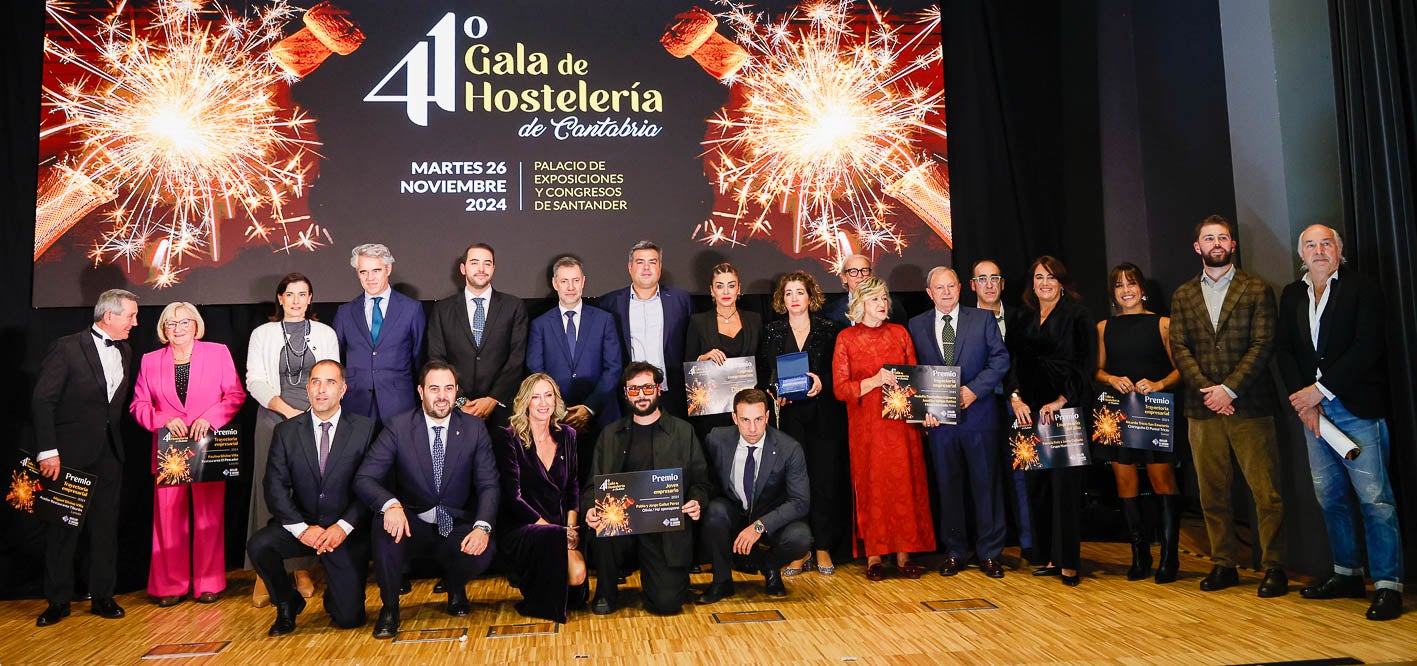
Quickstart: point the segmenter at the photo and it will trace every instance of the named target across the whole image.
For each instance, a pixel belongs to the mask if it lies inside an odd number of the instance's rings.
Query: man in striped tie
[[[499,479],[490,437],[482,420],[453,408],[458,389],[457,369],[443,361],[433,360],[423,365],[418,391],[422,407],[393,418],[375,441],[356,475],[355,490],[361,500],[382,516],[372,526],[375,572],[383,604],[373,634],[376,639],[394,638],[399,628],[399,592],[405,560],[429,555],[443,565],[448,596],[447,613],[457,617],[468,616],[471,607],[465,591],[466,582],[487,570],[496,551],[490,539],[499,504]]]

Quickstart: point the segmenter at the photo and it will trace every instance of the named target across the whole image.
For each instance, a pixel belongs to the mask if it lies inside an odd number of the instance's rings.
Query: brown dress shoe
[[[166,608],[174,606],[182,602],[186,598],[182,595],[174,595],[170,596],[165,596],[157,599],[157,604],[159,607]]]
[[[956,557],[950,556],[945,559],[940,570],[940,575],[945,576],[953,576],[958,574],[963,567],[963,563]]]
[[[307,599],[313,597],[315,590],[315,585],[308,570],[295,570],[294,577],[295,588],[301,596]]]
[[[925,567],[911,562],[906,562],[897,566],[902,575],[909,579],[919,579],[929,570]]]
[[[885,580],[887,577],[887,572],[885,566],[879,563],[867,566],[865,577],[870,581],[877,582]]]
[[[991,578],[1000,579],[1004,577],[1004,568],[1001,562],[996,559],[986,559],[981,562],[980,567],[981,571]]]
[[[255,580],[252,593],[252,605],[256,608],[263,608],[269,606],[271,603],[269,592],[265,585],[263,580],[258,576]]]

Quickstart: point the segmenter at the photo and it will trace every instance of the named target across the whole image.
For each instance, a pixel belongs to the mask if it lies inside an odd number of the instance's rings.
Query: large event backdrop
[[[947,0],[942,3],[944,70],[948,86],[952,211],[956,264],[965,265],[983,256],[997,257],[1010,277],[1009,301],[1017,300],[1029,258],[1045,252],[1059,255],[1072,269],[1089,304],[1098,317],[1105,313],[1105,274],[1098,128],[1098,5],[1091,1],[1010,5],[981,0]],[[1387,150],[1390,145],[1410,145],[1413,47],[1412,15],[1391,16],[1394,4],[1377,0],[1334,0],[1343,53],[1335,53],[1336,67],[1348,73],[1340,99],[1345,111],[1349,200],[1348,232],[1362,239],[1358,263],[1369,271],[1380,267],[1396,309],[1409,323],[1415,312],[1413,275],[1402,259],[1413,255],[1412,183],[1400,174],[1413,172],[1412,153]],[[51,120],[41,114],[45,6],[39,1],[0,3],[0,165],[0,277],[10,301],[0,326],[1,412],[11,434],[3,455],[32,442],[28,402],[43,352],[51,339],[81,329],[90,320],[88,304],[40,309],[25,307],[40,279],[32,268],[38,165],[43,161],[35,130]],[[120,536],[120,589],[140,589],[146,580],[152,495],[146,460],[148,436],[129,421]],[[310,255],[291,254],[289,262],[239,287],[262,304],[202,305],[210,339],[228,344],[243,366],[247,333],[272,313],[273,277],[290,268],[308,269]],[[0,510],[0,598],[38,595],[41,543],[36,523]],[[1191,75],[1178,84],[1192,101],[1224,97],[1218,62],[1218,21],[1205,18],[1167,59],[1153,63],[1157,78],[1204,62],[1209,74]],[[1417,478],[1411,447],[1415,429],[1411,409],[1394,417],[1394,474],[1406,518],[1414,515],[1404,479]],[[1410,403],[1414,382],[1414,328],[1394,322],[1394,404]],[[104,264],[57,280],[86,302],[104,289],[147,276]],[[228,563],[239,565],[250,485],[240,481],[228,484]],[[499,284],[511,263],[550,256],[564,240],[535,230],[502,249]],[[148,291],[132,341],[138,353],[157,347],[153,325],[159,308],[173,296]],[[348,273],[320,282],[314,311],[328,321],[336,304],[358,292]],[[752,306],[763,313],[768,280],[791,263],[778,257],[766,268],[747,275]],[[1193,270],[1193,259],[1179,252],[1154,258],[1153,275],[1183,276]],[[724,250],[715,246],[692,265],[693,275],[669,275],[680,286],[692,288]],[[592,275],[592,294],[625,283],[618,259]],[[1156,182],[1149,193],[1199,192],[1184,170]],[[889,278],[917,282],[936,255],[918,263],[896,260]],[[1196,112],[1191,108],[1151,119],[1156,131],[1168,133]],[[1207,188],[1199,205],[1233,215],[1233,199]],[[416,294],[427,302],[452,292],[457,285],[451,275]],[[654,217],[649,226],[660,241],[683,230],[680,221]],[[1189,143],[1228,155],[1225,136],[1197,135]],[[420,245],[443,246],[453,256],[471,237],[428,238]],[[699,161],[700,191],[713,193],[712,172],[706,170],[699,151],[682,157]],[[913,313],[929,307],[919,294],[898,290]],[[683,77],[703,76],[696,62],[674,60]],[[391,240],[397,252],[409,234],[400,219]],[[331,55],[311,79],[347,57]],[[270,251],[252,246],[238,255],[251,258]],[[1417,533],[1406,519],[1409,556]],[[363,25],[373,40],[373,25],[391,19],[381,16]],[[1396,135],[1364,132],[1368,126],[1390,128]],[[253,412],[248,406],[237,420],[250,425]],[[1176,280],[1163,277],[1162,290],[1171,291]],[[309,196],[316,200],[320,179],[315,179]],[[550,303],[528,300],[534,312]],[[321,159],[335,160],[324,145]],[[1303,550],[1322,549],[1306,540]],[[195,260],[195,273],[209,266]],[[440,269],[451,274],[451,258]]]

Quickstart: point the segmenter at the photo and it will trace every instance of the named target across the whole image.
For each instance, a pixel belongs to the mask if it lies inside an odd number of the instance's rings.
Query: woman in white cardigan
[[[279,318],[257,327],[251,334],[248,351],[246,380],[249,393],[259,404],[254,441],[254,463],[247,539],[268,523],[271,517],[264,495],[264,478],[274,427],[282,421],[300,414],[309,408],[306,386],[310,371],[316,362],[327,359],[339,360],[338,342],[333,328],[307,317],[307,310],[313,296],[313,289],[308,278],[299,273],[290,273],[280,280],[276,293],[280,311]],[[314,586],[308,571],[314,558],[287,560],[287,568],[294,571],[296,587],[306,599],[314,594]],[[253,593],[253,606],[262,607],[270,602],[265,586],[258,576]],[[248,557],[246,568],[252,568]]]

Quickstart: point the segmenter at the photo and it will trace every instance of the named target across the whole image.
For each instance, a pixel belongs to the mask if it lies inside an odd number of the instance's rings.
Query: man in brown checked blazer
[[[1206,592],[1238,585],[1237,545],[1230,502],[1232,479],[1231,451],[1251,489],[1258,519],[1258,543],[1266,573],[1257,593],[1261,597],[1281,596],[1289,591],[1284,567],[1283,503],[1278,490],[1278,454],[1273,412],[1276,396],[1268,367],[1274,352],[1277,319],[1275,299],[1267,283],[1233,266],[1236,243],[1231,223],[1220,215],[1211,215],[1197,224],[1194,249],[1203,259],[1203,273],[1179,287],[1173,298],[1170,341],[1173,358],[1185,385],[1185,408],[1200,497],[1215,566],[1199,587]]]

